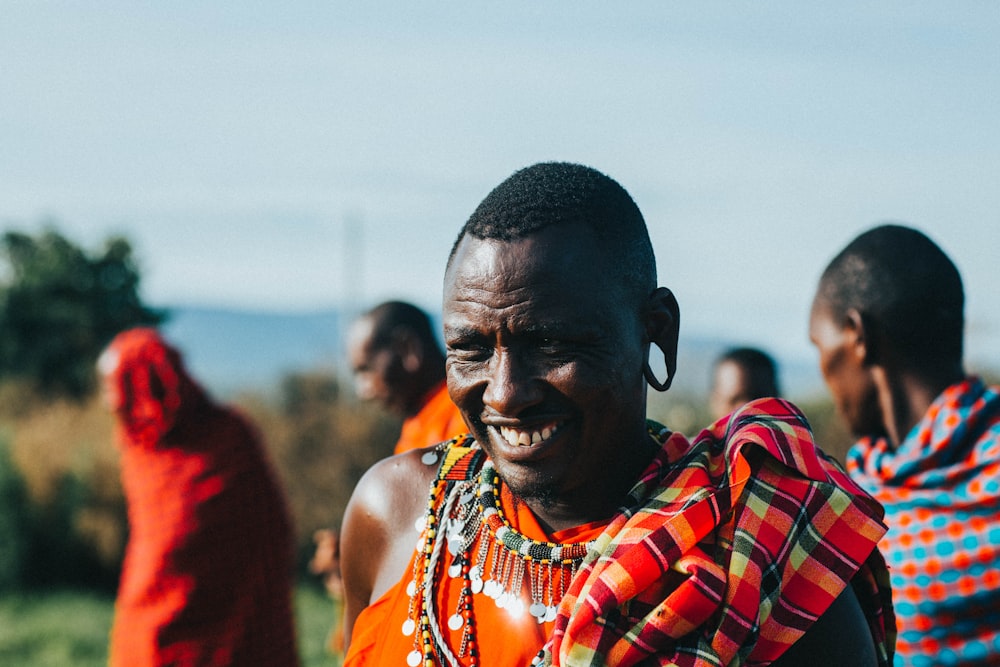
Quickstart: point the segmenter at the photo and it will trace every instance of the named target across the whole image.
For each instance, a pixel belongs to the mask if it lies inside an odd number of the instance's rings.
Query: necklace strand
[[[476,480],[450,484],[443,480],[437,481],[431,491],[413,570],[413,579],[407,589],[410,599],[408,618],[403,627],[404,635],[414,634],[414,648],[406,659],[409,667],[462,666],[460,658],[468,657],[468,667],[479,667],[479,650],[475,629],[474,597],[481,593],[491,598],[497,606],[517,615],[527,610],[540,624],[554,620],[558,603],[566,589],[567,579],[575,575],[589,547],[589,542],[562,544],[531,539],[514,529],[502,511],[500,479],[491,462],[486,460]],[[447,618],[448,630],[461,632],[458,641],[458,655],[450,648],[435,607],[436,582],[442,574],[445,549],[452,557],[447,576],[463,579],[455,612]],[[525,577],[527,581],[527,605],[524,599]],[[473,553],[472,547],[478,536],[479,544]]]

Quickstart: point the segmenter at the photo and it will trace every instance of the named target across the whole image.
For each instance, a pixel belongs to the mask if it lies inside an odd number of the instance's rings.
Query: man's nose
[[[524,409],[541,401],[542,394],[538,379],[528,362],[507,350],[501,350],[493,355],[488,368],[487,386],[484,392],[483,403],[500,415],[516,416]]]

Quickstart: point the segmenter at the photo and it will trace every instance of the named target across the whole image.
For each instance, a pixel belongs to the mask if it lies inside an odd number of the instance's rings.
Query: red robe
[[[178,355],[150,329],[128,331],[114,340],[102,361],[110,401],[118,418],[122,481],[128,505],[130,533],[117,599],[110,651],[110,667],[239,665],[294,666],[298,664],[291,604],[292,532],[284,498],[263,450],[259,436],[243,416],[213,403],[185,372]]]

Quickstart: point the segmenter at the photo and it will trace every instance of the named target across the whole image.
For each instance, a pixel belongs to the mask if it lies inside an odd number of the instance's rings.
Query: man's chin
[[[534,506],[545,508],[553,506],[558,499],[558,487],[550,476],[532,469],[514,464],[497,467],[498,474],[516,497]],[[505,469],[500,471],[500,467]]]

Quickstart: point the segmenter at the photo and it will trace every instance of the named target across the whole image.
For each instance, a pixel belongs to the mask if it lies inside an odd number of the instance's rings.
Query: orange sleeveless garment
[[[410,598],[406,591],[407,584],[412,580],[413,558],[401,580],[362,612],[356,621],[350,647],[343,667],[377,667],[387,665],[405,666],[407,657],[415,648],[415,635],[405,636],[401,628],[409,615]],[[475,636],[479,649],[479,664],[488,667],[502,667],[508,665],[528,665],[542,647],[552,631],[555,622],[540,623],[526,611],[519,618],[496,606],[493,600],[481,594],[473,595]],[[589,541],[594,539],[606,528],[607,522],[595,522],[550,534],[543,530],[528,507],[522,503],[515,503],[505,484],[501,492],[501,505],[513,528],[533,539],[564,543]],[[458,607],[463,580],[443,575],[438,581],[443,580],[437,602],[443,624]],[[458,655],[463,630],[453,631],[446,627],[442,630],[448,638],[450,649]],[[529,602],[528,579],[526,575],[522,598]],[[470,550],[474,553],[479,545],[478,537]],[[413,536],[415,544],[418,536],[415,530]]]
[[[458,409],[451,400],[447,390],[446,383],[442,381],[430,394],[420,411],[415,415],[404,421],[399,439],[393,453],[398,454],[414,449],[436,444],[468,432],[468,429]]]

